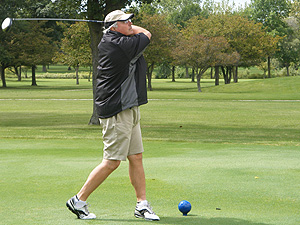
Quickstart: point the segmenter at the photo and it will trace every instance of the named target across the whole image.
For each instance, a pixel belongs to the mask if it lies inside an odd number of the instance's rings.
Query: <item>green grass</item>
[[[249,225],[260,224],[299,224],[300,151],[300,77],[288,77],[263,80],[242,80],[237,84],[215,86],[211,80],[202,80],[203,92],[198,94],[196,84],[182,78],[174,83],[167,80],[153,80],[154,92],[148,92],[149,103],[141,108],[142,118],[141,122],[145,149],[144,162],[146,172],[148,197],[161,220],[159,224]],[[38,79],[38,87],[30,87],[30,80],[24,79],[21,83],[8,78],[8,88],[0,88],[0,187],[1,193],[0,224],[146,224],[150,223],[133,217],[135,198],[133,189],[128,178],[128,161],[122,164],[89,199],[91,206],[90,210],[99,217],[94,221],[78,221],[65,207],[65,201],[79,190],[89,173],[102,160],[102,150],[101,131],[99,127],[87,125],[92,111],[92,92],[91,83],[83,79],[77,87],[74,80],[56,80]],[[178,203],[184,199],[189,200],[193,208],[188,217],[182,217],[177,208]]]
[[[54,75],[56,74],[65,73],[75,73],[75,70],[72,66],[69,71],[69,69],[68,66],[64,65],[50,65],[49,68],[47,66],[47,73],[50,73]],[[46,73],[42,71],[43,67],[41,66],[37,66],[36,74],[41,74]],[[90,68],[88,67],[79,67],[79,71],[82,72],[89,72],[90,70]]]

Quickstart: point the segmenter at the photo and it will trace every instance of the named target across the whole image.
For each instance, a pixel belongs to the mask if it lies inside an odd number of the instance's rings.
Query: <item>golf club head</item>
[[[12,23],[13,19],[11,18],[6,18],[2,23],[2,29],[4,32],[9,30],[12,25]]]

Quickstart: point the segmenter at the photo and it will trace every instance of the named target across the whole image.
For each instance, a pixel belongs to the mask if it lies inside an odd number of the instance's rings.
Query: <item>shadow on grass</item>
[[[12,80],[14,79],[10,79],[6,82],[8,82],[7,87],[4,87],[0,86],[0,90],[15,90],[13,91],[22,90],[27,90],[31,91],[42,90],[66,90],[75,89],[73,90],[87,89],[87,88],[92,90],[92,82],[83,84],[80,82],[80,86],[75,84],[76,80],[74,79],[39,79],[35,82],[37,82],[37,86],[32,86],[32,81],[29,79],[23,79],[22,81]],[[85,79],[80,79],[80,81],[83,80],[87,80]]]
[[[196,215],[190,215],[186,217],[177,218],[179,217],[161,217],[161,221],[153,222],[156,224],[179,224],[190,225],[194,224],[209,225],[268,225],[265,223],[256,223],[254,222],[241,219],[231,218],[224,218],[220,217],[212,218],[202,218]],[[145,223],[146,221],[142,219],[104,219],[98,218],[92,221],[100,221],[108,223],[110,222],[124,224],[128,223],[129,224],[136,224]]]
[[[67,84],[64,86],[52,86],[42,85],[38,84],[37,86],[31,86],[31,84],[27,85],[29,86],[23,85],[25,86],[16,86],[0,87],[0,89],[5,90],[11,90],[15,91],[20,90],[37,91],[42,91],[40,90],[46,91],[46,90],[50,91],[57,90],[65,91],[72,90],[82,90],[86,91],[87,90],[91,90],[92,92],[92,87],[90,87],[82,85],[83,86],[67,85]]]

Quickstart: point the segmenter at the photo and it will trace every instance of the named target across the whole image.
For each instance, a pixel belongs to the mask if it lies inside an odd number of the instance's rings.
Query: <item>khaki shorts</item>
[[[112,117],[105,119],[100,119],[100,125],[102,126],[102,130],[104,147],[103,152],[104,150],[103,158],[111,160],[119,160],[126,161],[127,156],[128,156],[144,152],[142,140],[140,125],[140,116],[139,107],[134,107],[130,109],[127,109]]]

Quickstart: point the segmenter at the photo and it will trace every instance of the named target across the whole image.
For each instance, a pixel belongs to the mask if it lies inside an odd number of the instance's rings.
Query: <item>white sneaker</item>
[[[145,201],[138,202],[135,209],[135,214],[134,212],[135,217],[140,218],[144,218],[146,220],[157,221],[161,220],[160,219],[153,211],[151,207],[149,202],[147,200],[143,200]]]
[[[84,201],[82,201],[77,198],[77,196],[75,196],[73,197],[67,201],[66,205],[70,211],[77,215],[78,219],[88,220],[89,219],[95,219],[96,217],[96,215],[92,213],[89,213],[88,208],[88,204]]]

